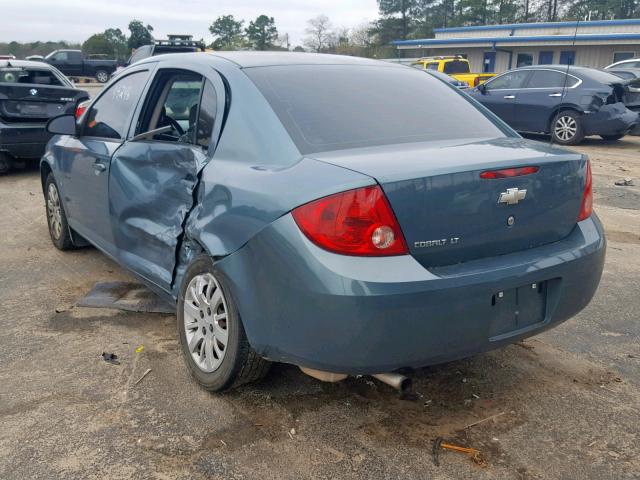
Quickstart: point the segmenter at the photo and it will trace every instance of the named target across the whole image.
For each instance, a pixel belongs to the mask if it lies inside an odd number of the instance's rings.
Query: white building
[[[459,54],[467,57],[471,64],[472,70],[476,72],[500,72],[520,66],[544,64],[571,64],[601,68],[617,61],[640,56],[640,19],[593,21],[532,23],[443,28],[435,30],[435,38],[399,41],[392,42],[399,51],[405,50],[403,57],[418,57]]]

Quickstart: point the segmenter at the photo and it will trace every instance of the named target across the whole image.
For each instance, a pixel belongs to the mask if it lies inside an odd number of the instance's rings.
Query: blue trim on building
[[[479,37],[461,38],[439,39],[396,40],[391,42],[395,46],[420,46],[456,44],[475,44],[486,43],[493,44],[494,48],[496,44],[501,44],[527,42],[566,41],[594,41],[617,40],[640,40],[640,33],[623,33],[619,34],[594,34],[568,35],[519,36],[499,37]]]
[[[434,29],[435,33],[452,32],[485,31],[490,30],[508,30],[562,27],[575,27],[578,22],[574,21],[565,21],[563,22],[550,22],[530,23],[512,24],[486,25],[459,27],[442,28]],[[606,20],[584,21],[579,22],[579,27],[606,26],[640,25],[640,19],[624,19],[620,20]]]

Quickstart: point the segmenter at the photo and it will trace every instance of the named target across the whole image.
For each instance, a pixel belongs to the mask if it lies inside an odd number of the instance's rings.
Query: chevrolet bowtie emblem
[[[526,189],[510,188],[506,192],[502,192],[499,197],[498,203],[503,203],[509,205],[515,205],[520,201],[525,199],[527,191]]]

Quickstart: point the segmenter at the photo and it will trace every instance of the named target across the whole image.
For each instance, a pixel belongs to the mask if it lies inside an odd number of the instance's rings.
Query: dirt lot
[[[640,222],[640,186],[616,187],[613,181],[630,176],[640,185],[640,138],[628,138],[613,145],[591,139],[578,149],[591,155],[595,177],[596,210],[606,226],[610,244],[603,281],[594,301],[583,313],[554,330],[520,344],[465,360],[415,372],[416,401],[401,400],[390,388],[366,378],[354,378],[338,384],[321,384],[290,366],[277,365],[262,383],[222,395],[210,395],[193,384],[179,355],[173,316],[74,307],[75,302],[98,281],[129,278],[119,267],[92,248],[62,254],[49,241],[37,170],[18,172],[0,178],[0,305],[0,478],[5,480],[30,478],[101,479],[155,478],[294,479],[312,478],[465,479],[640,479]],[[480,450],[487,464],[478,466],[462,453],[442,452],[438,468],[431,456],[432,441],[439,436]],[[99,359],[102,351],[118,353],[122,364],[113,366]],[[135,383],[148,368],[153,371],[139,383]]]

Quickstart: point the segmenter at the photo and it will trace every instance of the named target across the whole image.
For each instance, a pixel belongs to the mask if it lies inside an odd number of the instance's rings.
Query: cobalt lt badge
[[[498,203],[503,203],[509,205],[513,205],[518,204],[518,202],[525,199],[527,191],[525,188],[521,190],[517,188],[508,188],[506,192],[502,192],[499,197]]]

